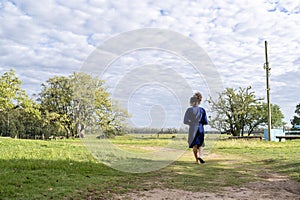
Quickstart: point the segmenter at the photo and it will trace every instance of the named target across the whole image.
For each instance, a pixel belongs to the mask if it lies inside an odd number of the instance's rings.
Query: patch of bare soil
[[[146,191],[141,191],[124,194],[115,196],[115,199],[147,200],[188,200],[201,199],[218,200],[222,199],[227,200],[227,199],[252,200],[262,199],[269,200],[300,200],[300,183],[289,179],[287,177],[276,174],[268,174],[268,178],[264,181],[257,181],[248,183],[243,185],[239,187],[229,187],[221,188],[220,191],[212,193],[213,192],[194,192],[177,189],[167,189],[157,188],[152,190]]]

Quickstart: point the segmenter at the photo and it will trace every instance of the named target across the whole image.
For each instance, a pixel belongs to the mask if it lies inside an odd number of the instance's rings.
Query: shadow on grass
[[[94,188],[96,186],[99,191],[99,195],[101,198],[102,192],[107,191],[109,187],[117,186],[120,181],[121,183],[123,178],[128,179],[128,175],[119,171],[114,170],[102,164],[98,164],[94,162],[81,162],[69,160],[41,160],[19,159],[13,159],[11,160],[0,160],[0,166],[1,170],[0,175],[0,199],[62,199],[68,197],[76,199],[85,196],[89,193],[90,188]]]

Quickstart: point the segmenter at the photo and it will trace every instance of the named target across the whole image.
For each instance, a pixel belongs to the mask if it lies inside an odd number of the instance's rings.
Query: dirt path
[[[148,200],[192,200],[197,199],[216,200],[225,199],[254,200],[260,199],[273,200],[300,200],[300,183],[289,179],[287,177],[276,174],[269,174],[265,181],[258,181],[249,183],[244,185],[240,187],[227,187],[220,189],[220,191],[215,193],[209,192],[195,192],[187,191],[176,189],[163,189],[159,188],[147,191],[134,192],[116,196],[116,199]]]

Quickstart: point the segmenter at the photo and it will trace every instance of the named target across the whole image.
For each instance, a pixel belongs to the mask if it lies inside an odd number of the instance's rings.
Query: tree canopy
[[[118,106],[117,102],[113,102],[104,86],[104,81],[90,75],[83,73],[74,73],[68,76],[55,76],[48,79],[45,83],[41,84],[41,91],[37,96],[37,101],[30,99],[26,93],[21,87],[22,82],[15,74],[13,69],[4,73],[0,78],[0,132],[1,136],[7,136],[25,138],[47,138],[51,136],[60,136],[67,137],[84,136],[86,130],[91,131],[97,131],[108,137],[123,133],[123,121],[129,115]]]
[[[215,101],[211,97],[208,101],[211,107],[211,111],[214,115],[210,120],[210,125],[215,128],[223,132],[229,133],[235,136],[244,135],[245,131],[250,135],[258,126],[263,125],[267,122],[267,104],[261,101],[264,99],[256,97],[255,92],[251,91],[251,87],[235,89],[231,88],[226,88],[223,92],[219,93],[218,97]],[[284,125],[283,119],[284,117],[278,105],[272,105],[272,121],[273,127],[280,127]]]
[[[1,115],[0,120],[0,130],[1,136],[11,136],[15,137],[16,136],[20,137],[24,136],[28,132],[33,131],[29,127],[30,124],[35,124],[36,121],[40,120],[40,116],[39,107],[33,100],[29,98],[25,91],[21,87],[22,81],[15,75],[15,71],[12,69],[9,71],[4,73],[0,78],[0,111]]]
[[[75,136],[84,137],[85,132],[88,128],[89,131],[98,131],[107,136],[122,134],[120,117],[115,113],[122,113],[122,111],[117,111],[117,106],[113,106],[113,102],[109,94],[104,87],[104,81],[84,73],[74,73],[68,77],[58,76],[49,79],[46,84],[43,84],[43,88],[39,98],[45,119],[48,119],[46,124],[56,123],[61,131],[65,132],[66,137]],[[121,116],[127,116],[125,114]]]

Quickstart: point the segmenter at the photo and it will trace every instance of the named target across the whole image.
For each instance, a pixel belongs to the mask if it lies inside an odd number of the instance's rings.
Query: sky
[[[270,70],[271,103],[279,105],[288,123],[293,118],[296,105],[300,103],[300,44],[299,30],[300,24],[300,2],[292,0],[267,0],[263,1],[239,0],[204,0],[186,1],[176,0],[156,1],[150,0],[132,1],[80,0],[75,1],[49,0],[38,1],[34,0],[0,0],[0,73],[2,74],[11,68],[15,69],[17,75],[23,82],[22,86],[29,95],[37,94],[41,89],[40,85],[52,76],[68,75],[76,71],[90,70],[89,65],[96,60],[97,66],[105,61],[107,65],[98,67],[96,72],[104,80],[109,91],[132,115],[132,124],[139,126],[147,126],[162,127],[182,125],[182,116],[194,91],[201,91],[204,99],[202,105],[209,113],[209,106],[205,100],[216,91],[213,85],[222,82],[222,88],[230,87],[234,88],[251,86],[257,97],[266,97],[266,75],[263,67],[265,62],[265,41],[267,41]],[[202,59],[200,63],[192,57],[199,54]],[[197,52],[192,52],[187,44],[194,45]],[[150,30],[162,30],[155,34]],[[209,71],[204,66],[211,66]],[[161,37],[169,39],[164,41]]]

